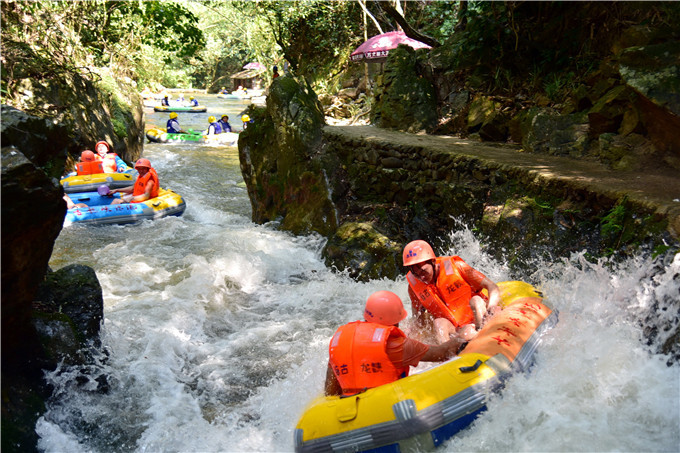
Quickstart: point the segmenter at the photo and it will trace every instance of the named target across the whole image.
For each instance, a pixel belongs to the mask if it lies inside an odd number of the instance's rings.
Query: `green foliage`
[[[620,36],[620,32],[634,23],[672,23],[670,17],[677,17],[679,8],[668,2],[659,2],[644,8],[633,2],[504,2],[470,1],[462,17],[466,22],[466,26],[445,38],[447,69],[456,72],[471,88],[501,93],[521,89],[529,94],[544,93],[553,101],[559,102],[567,90],[585,78],[602,56],[610,53],[612,45]],[[453,22],[454,15],[450,15],[447,23]],[[441,4],[432,10],[444,8]],[[668,16],[672,8],[676,12]]]
[[[253,10],[264,17],[268,23],[274,40],[280,47],[286,60],[290,63],[293,71],[314,83],[318,79],[325,78],[334,70],[339,70],[341,63],[346,62],[349,54],[360,38],[361,12],[359,5],[354,2],[329,2],[322,0],[298,0],[289,2],[269,1],[256,2]]]
[[[574,72],[571,71],[565,74],[555,72],[546,77],[546,81],[544,87],[546,95],[552,100],[556,102],[560,100],[560,95],[564,94],[575,87],[573,82],[574,78]]]
[[[600,230],[603,236],[611,245],[606,251],[611,254],[619,246],[624,235],[626,218],[628,214],[626,207],[627,197],[622,197],[617,203],[600,222]]]
[[[187,59],[198,52],[205,44],[203,33],[198,27],[198,18],[182,5],[174,2],[103,1],[96,0],[79,2],[61,1],[39,2],[2,2],[3,26],[2,30],[3,58],[2,93],[13,94],[14,82],[23,78],[52,78],[57,75],[73,72],[83,73],[83,68],[93,66],[104,66],[115,67],[118,74],[137,78],[156,73],[152,67],[180,61],[183,65]]]
[[[201,30],[197,27],[198,19],[193,13],[177,2],[132,2],[108,1],[105,4],[107,15],[106,27],[101,30],[108,40],[114,42],[125,38],[131,25],[135,23],[143,25],[141,37],[141,42],[158,48],[171,53],[180,58],[192,56],[205,45],[205,39]],[[166,58],[166,62],[171,60]]]

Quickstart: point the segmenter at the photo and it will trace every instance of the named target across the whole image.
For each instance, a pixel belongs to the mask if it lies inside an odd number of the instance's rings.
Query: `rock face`
[[[62,188],[57,177],[63,173],[68,148],[72,142],[66,125],[33,116],[3,105],[2,114],[2,309],[2,392],[3,397],[2,424],[2,446],[9,451],[33,451],[36,447],[35,423],[43,409],[43,402],[50,392],[43,379],[43,369],[53,370],[62,359],[68,363],[81,363],[87,359],[81,352],[86,345],[96,345],[103,312],[101,289],[92,269],[82,266],[55,273],[44,283],[54,243],[61,230],[66,210]]]
[[[68,138],[67,128],[63,125],[55,125],[52,120],[33,116],[7,105],[1,105],[0,114],[2,118],[1,131],[1,141],[4,146],[12,145],[19,150],[25,150],[25,158],[34,165],[42,169],[50,177],[58,178],[62,175],[67,156],[67,149],[70,144]]]
[[[39,283],[43,280],[56,238],[61,230],[66,209],[66,205],[62,198],[63,192],[58,180],[49,177],[24,156],[16,147],[2,147],[2,284],[3,288],[2,305],[2,325],[3,361],[13,351],[20,352],[32,330],[30,323],[31,305]],[[45,131],[47,136],[55,132]],[[61,154],[65,155],[65,150],[61,149]]]
[[[10,103],[15,107],[39,117],[64,125],[69,140],[68,153],[73,159],[78,160],[83,149],[94,149],[95,143],[101,140],[107,141],[118,155],[129,163],[135,160],[141,155],[145,137],[142,101],[132,81],[124,81],[114,77],[107,68],[89,68],[97,75],[86,77],[79,74],[59,75],[52,79],[39,80],[27,79],[22,80]]]
[[[32,163],[15,147],[2,147],[2,383],[3,405],[2,415],[3,449],[9,445],[9,451],[34,451],[37,438],[34,430],[35,422],[43,409],[43,401],[49,394],[42,381],[42,369],[48,366],[38,335],[32,323],[32,302],[37,288],[44,276],[56,237],[61,229],[66,210],[66,206],[62,199],[63,192],[57,180],[49,177]],[[43,130],[44,136],[50,136],[56,132]],[[38,155],[40,150],[32,150]]]
[[[238,146],[241,168],[253,208],[253,220],[258,223],[280,221],[283,228],[295,233],[318,232],[328,234],[337,227],[334,207],[330,200],[325,174],[319,159],[318,150],[321,143],[321,130],[324,118],[321,106],[314,92],[308,87],[287,76],[283,76],[274,80],[269,89],[266,108],[255,109],[248,113],[253,122],[240,135]]]

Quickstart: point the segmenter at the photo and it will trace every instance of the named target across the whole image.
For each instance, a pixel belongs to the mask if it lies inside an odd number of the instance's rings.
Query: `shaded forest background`
[[[519,96],[529,102],[560,105],[612,52],[623,31],[634,25],[646,26],[654,35],[678,34],[676,25],[680,20],[680,6],[674,2],[608,2],[362,1],[340,2],[299,0],[289,1],[118,2],[114,1],[70,2],[2,2],[2,103],[16,104],[31,93],[23,92],[21,82],[28,78],[39,81],[74,72],[89,74],[92,67],[109,67],[115,74],[134,80],[139,88],[173,87],[211,89],[252,60],[261,62],[270,68],[288,61],[291,73],[306,79],[319,94],[337,92],[349,72],[361,73],[364,65],[349,62],[349,54],[367,37],[403,27],[407,34],[414,34],[434,47],[447,46],[446,75],[474,93]],[[270,80],[271,70],[264,75]]]

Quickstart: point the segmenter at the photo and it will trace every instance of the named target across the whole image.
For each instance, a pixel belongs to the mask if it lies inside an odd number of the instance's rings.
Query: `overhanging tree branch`
[[[398,11],[394,7],[389,1],[378,1],[378,3],[384,12],[397,22],[402,28],[408,37],[429,45],[434,48],[442,45],[437,40],[414,29]]]
[[[367,16],[371,18],[375,25],[378,30],[379,34],[383,34],[383,31],[378,22],[375,18],[368,10],[366,6],[366,0],[359,0],[359,3],[362,9]]]

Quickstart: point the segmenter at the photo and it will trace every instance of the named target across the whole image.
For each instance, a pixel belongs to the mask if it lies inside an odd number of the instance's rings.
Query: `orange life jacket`
[[[149,168],[149,170],[143,177],[141,176],[138,177],[134,185],[133,196],[144,195],[146,186],[149,180],[153,180],[153,187],[151,193],[150,198],[154,198],[158,196],[159,186],[158,177],[156,172],[153,168]],[[142,202],[140,201],[132,201],[135,202]]]
[[[399,336],[406,337],[404,333],[396,327],[361,321],[355,321],[340,327],[333,336],[329,348],[329,361],[341,387],[343,395],[352,395],[399,379],[408,376],[409,367],[399,369],[395,367],[386,352],[387,339],[391,336]]]
[[[86,175],[104,173],[101,161],[90,161],[88,162],[77,162],[76,167],[77,175]]]
[[[456,328],[474,322],[474,315],[470,306],[469,301],[474,295],[472,288],[462,276],[455,261],[465,262],[458,256],[450,257],[436,257],[436,263],[440,265],[440,270],[435,283],[427,285],[410,272],[407,275],[408,283],[422,305],[436,318],[447,318]]]
[[[103,158],[97,154],[96,159],[102,163],[103,169],[105,173],[116,173],[118,168],[116,158],[117,155],[114,153],[106,153]]]

